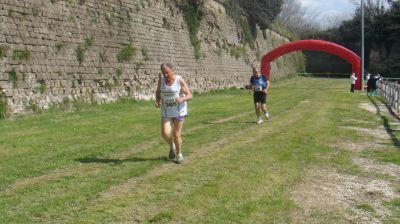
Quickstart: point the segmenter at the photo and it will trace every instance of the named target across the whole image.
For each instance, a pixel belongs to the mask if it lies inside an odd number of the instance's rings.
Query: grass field
[[[251,96],[244,90],[223,90],[195,95],[189,106],[189,115],[185,122],[183,134],[185,163],[179,165],[167,160],[168,147],[160,137],[160,114],[152,102],[123,100],[113,104],[96,106],[77,112],[46,112],[38,115],[0,121],[0,223],[350,223],[400,223],[400,179],[399,122],[389,114],[384,105],[378,98],[369,98],[363,93],[349,94],[348,79],[294,78],[273,82],[268,101],[271,119],[257,126]]]

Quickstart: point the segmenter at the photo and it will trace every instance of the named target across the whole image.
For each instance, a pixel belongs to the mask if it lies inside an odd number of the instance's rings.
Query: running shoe
[[[270,117],[269,112],[266,112],[265,115],[266,119],[269,119]]]
[[[260,117],[259,120],[258,119],[257,124],[262,124],[263,122],[263,121]]]
[[[172,145],[170,148],[169,155],[169,159],[171,159],[171,160],[175,158],[176,154],[175,156],[176,152],[175,144],[173,142]]]
[[[176,162],[180,164],[183,163],[184,159],[184,158],[182,154],[178,154],[177,159],[177,161]]]

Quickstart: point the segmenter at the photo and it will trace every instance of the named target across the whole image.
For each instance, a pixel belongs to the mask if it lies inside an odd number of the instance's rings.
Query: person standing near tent
[[[270,116],[266,106],[266,103],[268,91],[270,87],[270,83],[265,76],[260,73],[260,71],[259,67],[255,66],[253,68],[253,75],[251,76],[249,90],[253,91],[254,105],[256,114],[258,119],[257,124],[262,124],[263,120],[261,114],[263,113],[265,116],[268,120]]]
[[[182,77],[178,75],[176,75],[172,65],[168,63],[162,63],[161,68],[162,74],[158,81],[156,93],[156,101],[155,106],[161,109],[162,118],[161,119],[161,133],[164,140],[170,145],[169,155],[169,159],[176,159],[176,163],[182,163],[184,160],[182,152],[182,139],[181,134],[185,118],[187,115],[187,101],[192,99],[192,94],[186,83]]]
[[[356,83],[357,77],[356,78],[355,73],[351,73],[353,74],[350,76],[351,85],[350,92],[354,93],[355,81]]]
[[[377,94],[377,90],[376,92],[377,86],[376,82],[381,79],[381,77],[378,73],[377,75],[373,75],[368,81],[368,87],[369,91],[367,93],[368,96],[376,96]]]
[[[371,74],[369,73],[367,73],[366,78],[367,91],[367,95],[369,91],[370,93],[370,85],[369,87],[368,83],[371,77]]]

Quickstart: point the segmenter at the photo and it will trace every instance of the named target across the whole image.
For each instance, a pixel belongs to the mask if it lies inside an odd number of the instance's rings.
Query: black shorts
[[[261,91],[254,91],[254,95],[253,93],[254,99],[254,104],[259,103],[266,104],[266,102],[267,94]]]

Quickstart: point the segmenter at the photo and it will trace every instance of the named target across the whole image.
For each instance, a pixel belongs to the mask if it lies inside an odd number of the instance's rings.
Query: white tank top
[[[176,74],[176,78],[173,84],[170,86],[167,85],[164,76],[161,77],[161,112],[163,117],[174,118],[172,117],[186,116],[187,114],[187,102],[185,101],[179,104],[176,101],[176,97],[181,96],[179,97],[184,97],[184,93],[181,92],[181,87],[180,82],[181,76],[177,75]]]

